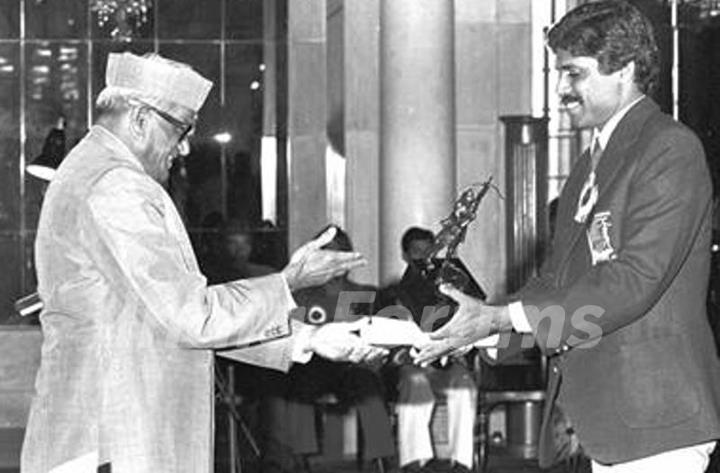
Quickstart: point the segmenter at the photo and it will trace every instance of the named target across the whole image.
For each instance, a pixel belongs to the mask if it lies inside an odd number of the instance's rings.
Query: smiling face
[[[584,56],[574,56],[566,50],[558,50],[556,57],[556,68],[559,73],[557,92],[571,119],[573,127],[580,128],[602,127],[613,115],[640,95],[632,79],[634,65],[630,62],[624,67],[614,72],[606,74],[600,71],[598,62],[595,58]]]

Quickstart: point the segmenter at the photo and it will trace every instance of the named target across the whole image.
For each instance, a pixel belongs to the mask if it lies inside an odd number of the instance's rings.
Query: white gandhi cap
[[[117,91],[132,95],[170,114],[183,122],[191,122],[195,120],[212,87],[213,83],[185,64],[169,60],[156,54],[152,54],[141,57],[128,52],[109,54],[106,71],[106,88],[103,92]]]

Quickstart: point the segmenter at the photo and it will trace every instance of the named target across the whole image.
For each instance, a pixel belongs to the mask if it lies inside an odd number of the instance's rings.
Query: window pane
[[[232,137],[226,147],[228,163],[228,188],[227,192],[228,214],[238,217],[253,225],[259,225],[261,218],[260,185],[261,181],[260,168],[260,157],[263,116],[263,72],[260,67],[263,59],[263,50],[262,43],[256,44],[229,44],[226,51],[226,73],[225,82],[226,86],[225,129]]]
[[[26,114],[25,118],[26,134],[25,155],[28,163],[40,154],[49,132],[57,126],[60,119],[64,119],[66,142],[68,148],[81,138],[87,130],[87,50],[85,44],[54,41],[28,44],[26,51]],[[37,178],[27,175],[26,181],[24,205],[25,213],[25,227],[28,232],[32,232],[36,229],[44,186]]]
[[[19,4],[20,0],[4,0],[0,12],[0,38],[19,38]]]
[[[239,141],[233,140],[235,144],[245,143],[248,148],[251,141],[259,141],[262,131],[262,111],[264,86],[263,61],[263,44],[229,44],[226,49],[225,89],[226,99],[226,113],[225,124],[231,129],[236,130],[243,139]]]
[[[109,39],[125,41],[143,39],[152,39],[154,31],[154,12],[152,7],[153,3],[151,0],[140,0],[132,3],[133,7],[132,14],[128,15],[123,15],[117,11],[107,10],[100,11],[96,9],[92,11],[90,27],[93,39]]]
[[[84,134],[87,129],[87,47],[82,43],[45,42],[26,45],[26,119],[27,139],[26,152],[29,158],[39,153],[48,131],[57,124],[59,118],[64,116],[66,123],[67,144],[71,144]]]
[[[0,273],[0,321],[6,320],[12,312],[12,304],[15,298],[19,297],[21,289],[21,261],[19,257],[21,251],[19,226],[20,216],[20,205],[19,166],[20,156],[19,123],[20,72],[19,67],[19,44],[0,44],[0,105],[0,257],[4,268]]]
[[[226,36],[228,39],[255,40],[261,40],[263,37],[263,0],[226,0]],[[268,2],[269,4],[274,2]]]
[[[200,2],[196,0],[155,0],[158,2],[159,14],[158,37],[162,39],[175,39],[179,38],[196,39],[218,39],[222,38],[221,29],[221,0],[204,0]]]
[[[42,39],[53,38],[75,38],[79,39],[87,37],[87,0],[52,0],[40,2],[29,0],[25,0],[26,14],[26,34],[28,38],[38,38]]]

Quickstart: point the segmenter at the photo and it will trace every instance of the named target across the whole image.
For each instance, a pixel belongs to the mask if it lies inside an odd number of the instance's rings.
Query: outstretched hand
[[[471,345],[488,336],[503,330],[510,330],[512,327],[507,308],[503,306],[493,306],[487,305],[480,300],[470,296],[449,285],[440,286],[440,291],[458,303],[458,308],[451,320],[442,327],[430,334],[430,342],[422,346],[414,358],[414,362],[424,366],[439,358]]]
[[[365,265],[366,261],[360,253],[335,251],[322,249],[322,247],[332,241],[337,230],[332,227],[319,236],[297,249],[292,255],[288,264],[282,271],[291,291],[307,287],[322,285],[331,279],[342,275],[358,267]]]
[[[373,346],[363,342],[358,333],[361,327],[368,324],[366,317],[352,322],[333,322],[320,326],[312,335],[310,339],[310,349],[319,356],[335,361],[348,361],[356,363],[363,362],[369,363],[383,357],[389,352],[385,349]]]

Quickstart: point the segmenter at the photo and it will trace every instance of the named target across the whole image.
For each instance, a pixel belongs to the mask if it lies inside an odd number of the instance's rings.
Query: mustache
[[[568,103],[575,102],[582,102],[582,100],[579,96],[567,94],[560,97],[560,101],[562,105],[567,105]]]

